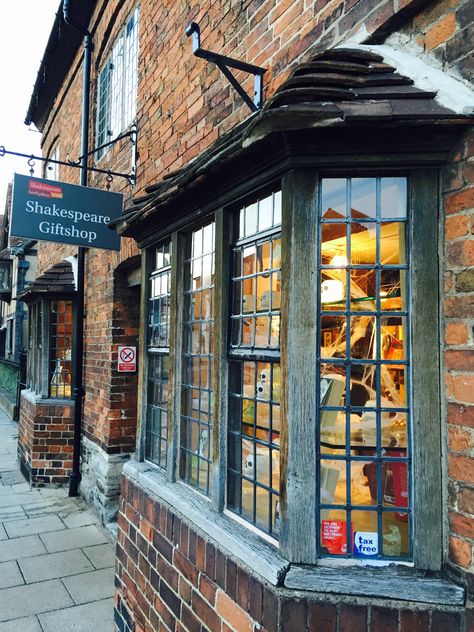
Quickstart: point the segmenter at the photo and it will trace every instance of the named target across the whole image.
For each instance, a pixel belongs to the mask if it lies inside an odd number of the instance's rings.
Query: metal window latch
[[[195,56],[200,57],[216,64],[235,89],[243,99],[253,113],[257,111],[263,106],[263,75],[266,71],[266,69],[244,62],[207,50],[201,48],[200,43],[200,29],[197,23],[191,22],[187,27],[185,32],[188,37],[192,36],[193,52]],[[242,87],[229,69],[232,68],[254,75],[254,95],[252,100]]]

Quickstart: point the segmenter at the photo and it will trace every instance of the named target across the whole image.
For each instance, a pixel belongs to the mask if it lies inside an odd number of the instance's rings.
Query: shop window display
[[[280,444],[280,338],[281,268],[281,192],[275,192],[255,200],[241,208],[235,216],[231,293],[232,297],[231,315],[231,338],[229,352],[229,399],[228,462],[228,484],[227,505],[230,510],[277,539],[279,530]]]
[[[52,301],[50,305],[49,322],[49,349],[50,353],[49,364],[50,383],[49,392],[51,398],[71,398],[71,373],[72,325],[72,303],[69,301]]]
[[[319,418],[320,551],[322,556],[411,559],[410,444],[409,387],[410,367],[409,342],[407,234],[407,180],[402,177],[381,178],[324,178],[321,184],[319,285],[320,329],[318,358],[320,367]]]

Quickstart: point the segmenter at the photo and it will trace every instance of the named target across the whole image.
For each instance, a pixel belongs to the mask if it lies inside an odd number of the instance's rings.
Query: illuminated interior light
[[[332,303],[340,301],[344,299],[344,285],[342,281],[336,280],[324,280],[321,285],[321,303]]]
[[[343,255],[336,255],[330,260],[330,265],[334,266],[345,267],[348,265],[348,261],[346,257]]]

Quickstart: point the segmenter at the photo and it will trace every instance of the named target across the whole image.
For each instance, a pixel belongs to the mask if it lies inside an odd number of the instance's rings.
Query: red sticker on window
[[[346,536],[347,532],[346,521],[326,520],[322,520],[322,545],[327,548],[328,552],[331,554],[347,554],[347,540]]]

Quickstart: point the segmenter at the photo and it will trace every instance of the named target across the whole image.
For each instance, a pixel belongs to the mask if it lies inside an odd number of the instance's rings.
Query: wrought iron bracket
[[[137,127],[133,125],[130,131],[119,136],[113,140],[98,147],[88,152],[87,156],[93,155],[102,149],[106,147],[114,144],[118,141],[129,136],[133,147],[132,164],[131,173],[127,174],[113,171],[109,169],[104,169],[88,166],[88,171],[92,171],[98,173],[102,173],[107,175],[107,181],[110,187],[110,177],[118,177],[125,178],[131,186],[134,186],[136,178],[137,140]],[[6,150],[4,146],[0,146],[0,158],[9,155],[27,158],[30,169],[30,174],[33,175],[35,161],[45,162],[51,164],[56,164],[74,168],[82,168],[81,162],[83,157],[79,157],[77,161],[66,161],[56,160],[48,158]]]
[[[185,32],[188,37],[192,37],[193,52],[195,56],[199,57],[216,64],[253,113],[257,111],[263,106],[263,75],[267,69],[244,62],[207,50],[201,48],[200,43],[200,29],[198,23],[192,22],[187,27]],[[245,72],[254,76],[254,93],[252,100],[229,69],[231,68]]]

